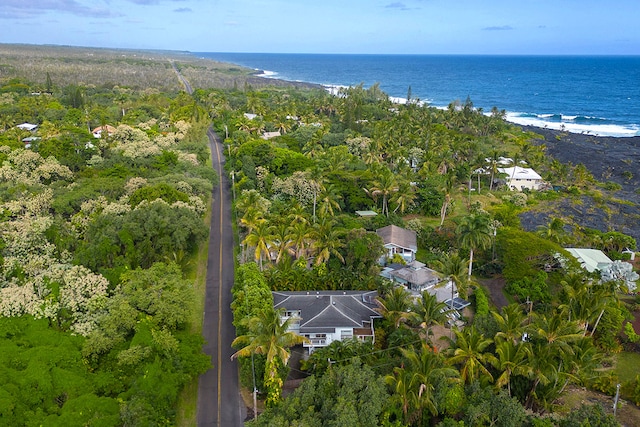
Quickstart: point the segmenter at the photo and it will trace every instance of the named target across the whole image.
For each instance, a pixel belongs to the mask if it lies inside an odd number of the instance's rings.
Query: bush
[[[476,308],[476,315],[488,315],[489,311],[489,307],[488,298],[485,289],[479,285],[474,291],[475,300]]]

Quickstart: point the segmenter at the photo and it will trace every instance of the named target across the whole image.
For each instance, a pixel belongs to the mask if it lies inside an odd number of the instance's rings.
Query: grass
[[[617,359],[615,369],[618,378],[626,380],[625,382],[635,381],[636,376],[640,375],[640,371],[638,368],[640,365],[640,354],[633,352],[622,352],[617,355]]]
[[[188,279],[193,281],[194,285],[195,299],[191,312],[190,327],[190,332],[201,335],[202,331],[203,318],[206,295],[206,279],[208,259],[208,250],[209,242],[207,238],[200,246],[194,258],[194,263],[189,272],[187,272]],[[176,426],[185,427],[197,425],[198,378],[195,378],[188,384],[184,388],[179,395],[176,410]],[[209,208],[204,219],[205,223],[209,226],[211,219],[211,212]]]

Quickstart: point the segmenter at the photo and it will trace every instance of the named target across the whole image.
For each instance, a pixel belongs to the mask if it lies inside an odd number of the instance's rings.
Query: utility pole
[[[617,407],[619,396],[619,395],[621,384],[617,384],[616,387],[616,393],[613,406],[613,410],[614,418],[616,415]]]

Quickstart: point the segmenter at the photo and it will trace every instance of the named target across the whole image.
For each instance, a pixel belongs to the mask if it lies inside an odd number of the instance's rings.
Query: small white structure
[[[278,131],[274,131],[276,132],[264,132],[261,137],[263,139],[268,140],[277,137],[281,136],[281,133]]]
[[[317,348],[328,346],[334,341],[354,338],[363,341],[374,341],[375,336],[374,331],[373,319],[383,317],[375,310],[378,306],[376,302],[377,291],[315,291],[281,292],[273,291],[274,307],[284,309],[283,320],[291,318],[289,330],[307,338],[309,342],[302,345],[311,353]]]
[[[38,126],[37,124],[33,124],[25,122],[16,126],[18,128],[24,130],[30,131],[32,132],[36,130]]]
[[[417,250],[417,236],[416,232],[393,225],[390,225],[376,230],[376,232],[383,240],[384,246],[387,251],[385,258],[392,258],[396,254],[401,255],[405,262],[410,263],[414,261]],[[385,259],[381,259],[381,264],[384,264]]]
[[[257,114],[251,113],[244,113],[243,116],[249,120],[253,120],[257,118],[258,116]]]
[[[541,188],[544,183],[541,176],[534,170],[530,168],[526,168],[518,166],[512,166],[514,167],[502,168],[498,168],[498,171],[502,174],[506,175],[505,180],[508,187],[513,190],[517,190],[521,191],[525,188],[532,190],[537,190]]]

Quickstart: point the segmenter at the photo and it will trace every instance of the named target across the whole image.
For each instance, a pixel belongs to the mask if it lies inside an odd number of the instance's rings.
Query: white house
[[[417,236],[416,232],[393,225],[390,225],[376,230],[376,232],[383,240],[386,251],[385,258],[393,258],[394,254],[398,254],[402,256],[406,263],[410,263],[415,260],[415,255],[417,251]],[[380,262],[384,264],[384,259]]]
[[[375,338],[373,320],[382,316],[376,311],[377,305],[375,299],[378,295],[376,291],[314,291],[282,292],[274,291],[273,296],[275,309],[284,308],[284,319],[292,318],[290,330],[310,340],[302,345],[311,353],[317,348],[324,347],[337,340],[343,340],[355,338],[362,341],[369,341],[373,342]]]
[[[512,167],[498,168],[499,173],[506,175],[504,179],[506,180],[506,184],[510,189],[522,191],[525,188],[532,190],[539,190],[544,184],[542,178],[534,169],[517,166]]]
[[[38,126],[37,124],[33,124],[25,122],[16,126],[18,128],[24,130],[30,131],[32,132],[36,130]]]

